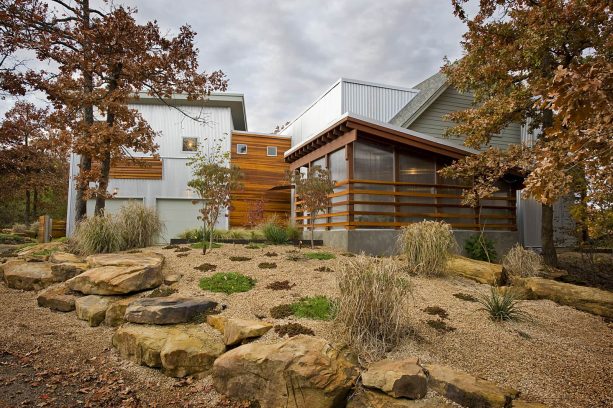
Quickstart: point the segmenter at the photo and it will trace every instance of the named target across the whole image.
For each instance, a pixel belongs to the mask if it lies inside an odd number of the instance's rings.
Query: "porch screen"
[[[386,146],[376,145],[361,141],[356,141],[354,145],[354,177],[356,180],[394,182],[394,159],[393,148]],[[394,196],[380,193],[386,191],[393,192],[394,185],[378,184],[354,183],[353,188],[358,191],[363,191],[354,195],[354,201],[365,201],[370,203],[364,204],[355,204],[354,208],[355,214],[353,219],[357,222],[394,222],[394,206],[385,204],[387,202],[394,203]],[[388,215],[383,213],[391,213]]]

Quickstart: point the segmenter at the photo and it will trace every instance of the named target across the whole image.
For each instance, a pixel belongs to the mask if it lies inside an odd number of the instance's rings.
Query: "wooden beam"
[[[320,148],[316,149],[293,162],[290,163],[290,170],[294,170],[298,168],[303,166],[308,163],[326,155],[327,154],[339,149],[344,146],[356,140],[357,136],[357,131],[351,131],[336,139],[331,142],[326,144]]]

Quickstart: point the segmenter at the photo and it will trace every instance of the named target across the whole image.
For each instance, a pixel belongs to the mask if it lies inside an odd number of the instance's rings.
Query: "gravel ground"
[[[438,279],[413,278],[412,318],[413,334],[391,353],[389,357],[419,356],[423,361],[443,363],[503,385],[508,385],[520,390],[524,399],[545,403],[552,407],[613,407],[613,326],[601,318],[547,301],[525,301],[525,309],[531,316],[530,320],[517,323],[497,323],[490,321],[476,303],[453,297],[456,293],[475,294],[487,291],[489,287],[460,278],[449,277]],[[232,406],[212,390],[210,378],[192,381],[167,378],[156,370],[140,367],[120,360],[110,345],[112,329],[104,327],[90,328],[71,313],[63,314],[36,307],[35,293],[11,290],[0,284],[0,298],[4,307],[0,308],[0,352],[24,355],[29,352],[36,351],[31,357],[40,371],[45,367],[61,367],[67,372],[80,372],[95,367],[98,372],[110,371],[110,375],[121,379],[128,389],[122,391],[135,401],[135,405],[180,406]],[[325,249],[336,254],[338,259],[325,261],[292,261],[285,258],[294,248],[290,246],[270,246],[260,249],[248,249],[243,245],[226,244],[203,256],[199,249],[177,254],[173,249],[149,248],[166,256],[165,274],[182,274],[183,278],[175,285],[181,295],[205,295],[227,306],[224,315],[246,318],[261,318],[275,324],[296,321],[314,330],[315,334],[334,342],[339,341],[332,323],[292,318],[277,320],[270,318],[269,309],[279,304],[290,303],[304,296],[320,295],[337,296],[335,272],[316,272],[316,267],[327,266],[335,270],[345,257],[337,250]],[[216,272],[239,272],[257,279],[256,287],[251,291],[229,295],[205,292],[198,288],[198,279]],[[270,282],[287,280],[296,285],[290,290],[277,291],[265,288]],[[448,315],[444,320],[423,311],[428,305],[444,308]],[[438,330],[428,325],[429,320],[443,320],[449,331]],[[216,271],[202,272],[193,268],[205,262],[216,265]],[[272,331],[256,341],[271,342],[279,340],[277,334]],[[276,269],[258,269],[259,262],[276,262]],[[229,256],[245,256],[253,259],[243,262],[229,261]],[[266,252],[275,252],[279,256],[267,257]],[[0,370],[0,381],[6,376]]]

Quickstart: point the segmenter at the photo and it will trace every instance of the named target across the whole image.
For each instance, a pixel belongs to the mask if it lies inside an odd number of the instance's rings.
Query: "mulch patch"
[[[297,335],[301,335],[301,334],[314,336],[315,334],[313,330],[300,324],[296,323],[289,323],[284,325],[278,325],[274,326],[274,330],[280,337],[284,337],[286,334],[289,338]]]
[[[277,281],[273,282],[266,286],[267,289],[278,290],[291,290],[297,284],[290,284],[289,280],[286,280],[282,281]]]
[[[277,268],[277,264],[273,262],[261,262],[263,263],[259,263],[258,266],[261,269],[273,269]]]
[[[277,319],[281,319],[286,318],[292,315],[293,315],[293,310],[291,305],[287,304],[281,304],[270,309],[270,314],[272,318]]]
[[[195,269],[204,272],[212,271],[216,270],[217,266],[217,265],[212,264],[208,263],[204,263],[200,265],[193,268]]]

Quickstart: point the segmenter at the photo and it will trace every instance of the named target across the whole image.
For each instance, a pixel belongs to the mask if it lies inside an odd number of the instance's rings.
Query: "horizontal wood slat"
[[[138,179],[161,180],[163,175],[163,163],[161,159],[152,157],[142,157],[137,158],[128,158],[117,160],[112,162],[109,174],[110,179]],[[95,168],[100,166],[100,162],[94,162],[91,167]]]

